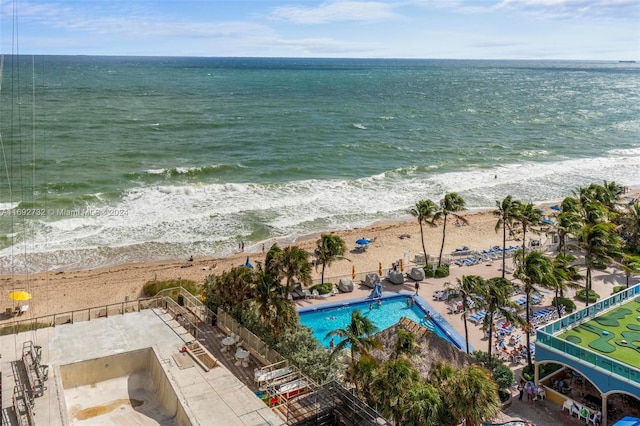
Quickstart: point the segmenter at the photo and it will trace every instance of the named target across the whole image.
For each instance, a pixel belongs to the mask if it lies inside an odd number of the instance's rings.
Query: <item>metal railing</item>
[[[247,329],[243,327],[228,314],[219,307],[217,314],[217,326],[228,334],[236,334],[244,341],[243,346],[256,358],[264,365],[274,364],[285,360],[285,358],[276,351],[272,349],[257,336]]]
[[[593,318],[598,314],[604,311],[617,306],[622,302],[631,299],[640,295],[640,283],[613,295],[537,329],[536,336],[536,344],[544,345],[553,348],[578,359],[583,363],[594,367],[598,367],[640,385],[640,370],[606,356],[601,355],[595,352],[554,336],[554,334],[564,330],[568,327],[575,327]]]
[[[159,307],[167,307],[166,303],[160,304],[159,301],[166,297],[173,299],[178,305],[186,307],[197,317],[204,322],[210,323],[215,314],[209,310],[195,297],[181,287],[177,287],[161,291],[156,296],[100,306],[26,319],[16,320],[0,325],[0,335],[6,335],[35,330],[41,328],[53,327],[98,319],[133,312],[139,312],[143,310]]]

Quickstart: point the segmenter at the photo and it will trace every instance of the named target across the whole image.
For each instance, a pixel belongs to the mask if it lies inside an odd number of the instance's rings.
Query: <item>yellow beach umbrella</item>
[[[9,298],[16,301],[26,301],[31,299],[32,298],[31,294],[25,291],[15,291],[10,293],[9,294]]]
[[[355,265],[352,265],[352,279],[354,279],[355,281],[356,275],[356,269]]]
[[[380,261],[379,263],[378,273],[381,277],[382,275],[382,265]]]

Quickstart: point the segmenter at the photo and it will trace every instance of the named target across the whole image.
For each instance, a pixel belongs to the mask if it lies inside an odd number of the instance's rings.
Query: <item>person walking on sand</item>
[[[417,281],[416,280],[415,287],[415,295],[418,295],[419,290],[420,286],[419,282]]]

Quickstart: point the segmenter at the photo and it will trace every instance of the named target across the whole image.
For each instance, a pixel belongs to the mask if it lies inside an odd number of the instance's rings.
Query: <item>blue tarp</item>
[[[377,283],[371,293],[369,297],[370,298],[380,298],[382,295],[382,285],[381,283]]]

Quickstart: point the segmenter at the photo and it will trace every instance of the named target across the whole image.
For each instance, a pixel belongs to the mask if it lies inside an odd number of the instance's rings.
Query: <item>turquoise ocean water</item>
[[[256,250],[261,241],[280,237],[285,242],[305,234],[366,225],[379,220],[409,219],[406,210],[422,198],[438,201],[445,192],[458,191],[472,208],[488,208],[509,194],[524,201],[540,202],[561,199],[579,186],[606,180],[633,187],[640,187],[640,64],[605,62],[310,59],[75,57],[7,57],[3,58],[0,100],[1,151],[0,170],[0,268],[3,273],[31,270],[86,268],[126,262],[229,254],[244,240],[249,250]]]

